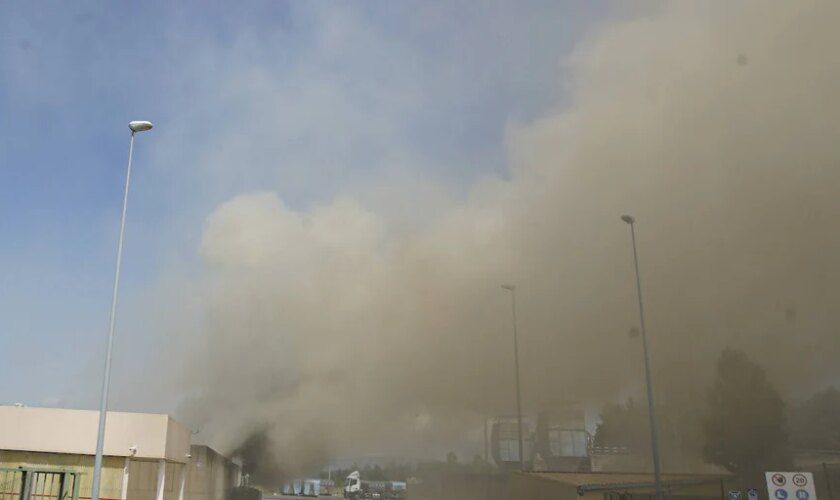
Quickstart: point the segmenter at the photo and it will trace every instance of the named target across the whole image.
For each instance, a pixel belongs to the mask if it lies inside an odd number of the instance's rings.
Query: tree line
[[[693,403],[684,403],[679,407],[657,404],[656,411],[659,421],[661,449],[664,456],[689,452],[740,477],[756,478],[768,470],[790,470],[795,450],[840,450],[840,390],[830,387],[812,395],[801,403],[788,405],[768,378],[764,369],[742,351],[729,348],[723,351],[717,359],[714,378],[706,394],[697,395]],[[624,446],[638,453],[650,453],[647,406],[629,398],[625,403],[605,405],[594,439],[597,446]]]

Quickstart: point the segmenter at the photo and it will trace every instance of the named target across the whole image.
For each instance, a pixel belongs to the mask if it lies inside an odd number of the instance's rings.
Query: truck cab
[[[362,493],[361,488],[361,483],[360,474],[358,471],[354,471],[345,479],[344,490],[344,498],[349,499],[355,500],[361,498]]]

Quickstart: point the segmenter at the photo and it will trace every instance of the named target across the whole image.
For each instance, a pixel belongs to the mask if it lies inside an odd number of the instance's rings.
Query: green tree
[[[708,396],[708,410],[703,422],[703,456],[707,462],[721,466],[729,471],[744,477],[753,477],[766,470],[786,468],[791,464],[784,403],[777,391],[768,380],[762,367],[752,361],[741,351],[727,348],[723,351],[717,361],[715,382]]]
[[[823,449],[840,450],[840,397],[840,391],[833,387],[829,388],[815,394],[791,411],[791,441],[794,447],[804,449]]]

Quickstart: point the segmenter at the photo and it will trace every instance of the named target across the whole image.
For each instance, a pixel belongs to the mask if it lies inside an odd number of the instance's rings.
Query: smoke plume
[[[768,369],[773,382],[792,398],[837,380],[840,261],[838,145],[840,141],[839,3],[813,2],[666,3],[652,11],[602,25],[565,60],[557,84],[570,99],[535,121],[507,125],[508,168],[504,176],[487,176],[459,194],[430,180],[418,188],[384,181],[302,211],[291,209],[275,192],[246,192],[221,204],[206,218],[200,251],[206,272],[192,284],[202,317],[200,339],[185,376],[190,396],[183,410],[202,425],[201,434],[229,452],[258,430],[267,430],[281,466],[291,471],[346,456],[435,454],[479,438],[484,417],[515,412],[510,297],[499,285],[515,283],[525,411],[573,402],[600,403],[637,391],[642,383],[640,339],[627,333],[638,324],[630,231],[618,216],[631,212],[636,218],[640,266],[657,391],[702,394],[714,356],[726,345],[742,349]]]

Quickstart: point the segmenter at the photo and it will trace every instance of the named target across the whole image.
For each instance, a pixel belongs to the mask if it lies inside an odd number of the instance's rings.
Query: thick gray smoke
[[[655,376],[659,391],[701,391],[713,358],[725,345],[743,349],[768,369],[773,380],[791,397],[838,380],[840,289],[840,167],[840,59],[839,3],[807,2],[668,3],[655,12],[602,26],[564,64],[569,103],[532,123],[511,123],[508,130],[509,174],[478,181],[463,198],[449,196],[447,189],[371,186],[372,196],[339,197],[308,212],[291,211],[274,192],[246,192],[217,207],[206,221],[201,249],[207,273],[195,286],[204,327],[188,376],[192,398],[185,410],[202,423],[202,435],[231,450],[257,429],[269,429],[281,463],[370,454],[436,454],[478,431],[485,415],[510,414],[514,411],[509,297],[499,284],[517,284],[525,410],[571,401],[598,403],[637,391],[642,380],[639,340],[627,334],[638,323],[629,228],[618,219],[623,212],[635,214]],[[395,214],[435,214],[411,219]]]

